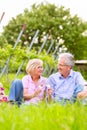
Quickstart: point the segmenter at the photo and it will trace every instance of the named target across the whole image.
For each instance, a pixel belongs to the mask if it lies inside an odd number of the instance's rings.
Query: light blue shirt
[[[53,89],[54,90],[53,93],[53,99],[58,100],[56,101],[60,101],[64,99],[65,100],[71,100],[75,98],[76,98],[78,92],[82,91],[83,89],[82,85],[83,86],[84,86],[86,82],[81,74],[81,73],[71,70],[69,76],[66,78],[65,78],[62,76],[61,75],[58,71],[57,73],[51,75],[50,77],[49,75],[48,82]]]

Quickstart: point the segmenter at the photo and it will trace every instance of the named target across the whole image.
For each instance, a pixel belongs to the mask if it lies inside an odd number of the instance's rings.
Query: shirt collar
[[[71,68],[70,75],[69,73],[68,77],[73,77],[73,70]],[[59,78],[62,79],[64,78],[59,72]]]
[[[38,81],[40,82],[41,81],[46,80],[46,78],[42,76],[41,75]],[[29,78],[32,83],[33,81],[31,77],[31,75],[28,75]]]

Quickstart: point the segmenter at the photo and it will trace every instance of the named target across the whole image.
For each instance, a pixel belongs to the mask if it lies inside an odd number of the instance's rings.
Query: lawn
[[[20,107],[15,106],[17,105],[12,105],[5,103],[0,104],[0,129],[3,130],[86,130],[87,128],[87,106],[84,106],[77,102],[78,103],[72,104],[67,104],[64,106],[61,105],[57,103],[47,104],[44,102],[37,105],[32,105],[26,106],[28,105],[23,105]]]
[[[44,102],[37,105],[22,105],[19,107],[15,105],[11,105],[7,103],[0,103],[0,129],[3,130],[86,130],[87,128],[87,105],[83,106],[81,103],[77,102],[73,104],[67,104],[63,106],[62,105],[57,103],[53,103],[49,104],[44,101]],[[7,78],[6,76],[1,79],[1,81],[4,85],[6,94],[8,95],[11,81],[14,79],[14,75],[11,74],[10,76],[9,74]],[[20,75],[20,77],[17,77],[21,79],[23,76],[24,75]]]

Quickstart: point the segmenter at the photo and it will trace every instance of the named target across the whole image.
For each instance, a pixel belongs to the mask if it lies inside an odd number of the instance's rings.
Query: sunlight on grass
[[[51,104],[42,103],[36,106],[34,105],[27,106],[25,105],[20,106],[22,107],[12,106],[8,104],[4,103],[2,104],[0,104],[0,128],[4,130],[8,129],[9,130],[30,130],[28,129],[33,130],[86,130],[87,126],[87,107],[77,103],[72,105],[70,104],[64,105],[66,106],[61,106],[61,105],[57,103]]]

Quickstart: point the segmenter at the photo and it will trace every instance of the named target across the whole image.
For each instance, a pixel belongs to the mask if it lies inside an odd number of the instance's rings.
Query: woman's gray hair
[[[62,57],[65,61],[65,64],[70,66],[74,66],[74,56],[70,53],[61,53],[59,56],[58,60],[62,59]]]
[[[33,59],[29,60],[29,61],[26,67],[26,72],[29,74],[31,74],[38,65],[41,64],[43,65],[43,61],[39,59]]]

